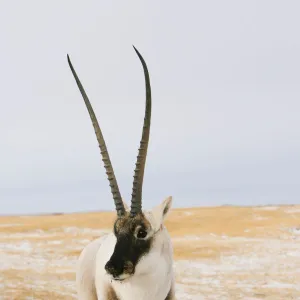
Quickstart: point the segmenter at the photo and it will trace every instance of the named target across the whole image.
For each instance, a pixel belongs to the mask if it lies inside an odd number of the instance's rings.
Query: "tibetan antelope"
[[[79,257],[76,275],[76,283],[79,300],[175,300],[174,287],[173,256],[173,250],[169,234],[163,223],[172,205],[172,197],[168,197],[159,205],[148,211],[142,211],[142,192],[144,172],[150,131],[151,111],[151,90],[149,74],[146,63],[138,50],[134,47],[143,67],[146,89],[146,104],[143,131],[135,167],[130,210],[121,196],[105,142],[97,120],[89,100],[68,56],[68,62],[79,89],[81,93],[88,111],[96,134],[114,202],[117,214],[112,232],[93,241],[85,247]]]

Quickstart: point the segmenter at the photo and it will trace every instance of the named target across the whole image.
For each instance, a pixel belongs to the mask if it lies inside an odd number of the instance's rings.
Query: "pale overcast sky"
[[[0,77],[2,85],[0,119],[1,154],[0,159],[0,214],[97,210],[114,209],[113,203],[94,132],[86,109],[67,62],[68,53],[93,105],[104,134],[123,197],[130,201],[134,166],[141,133],[145,102],[144,79],[141,65],[132,47],[136,46],[145,58],[150,72],[153,100],[151,136],[144,182],[144,205],[148,208],[159,203],[165,196],[174,195],[174,206],[191,206],[233,204],[245,205],[256,204],[300,203],[300,34],[299,1],[105,1],[7,1],[2,4],[0,12]]]

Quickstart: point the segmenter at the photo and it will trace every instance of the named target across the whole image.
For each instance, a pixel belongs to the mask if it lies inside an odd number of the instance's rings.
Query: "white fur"
[[[120,300],[165,300],[171,288],[174,291],[173,255],[173,251],[171,241],[167,230],[163,224],[163,222],[172,204],[172,197],[169,197],[151,211],[143,213],[151,225],[153,231],[156,232],[151,248],[148,254],[141,258],[136,267],[134,275],[127,278],[123,281],[114,281],[105,271],[105,265],[112,255],[116,243],[116,239],[113,233],[104,236],[88,244],[81,254],[79,258],[76,276],[77,289],[79,300],[106,300],[106,292],[110,284]]]

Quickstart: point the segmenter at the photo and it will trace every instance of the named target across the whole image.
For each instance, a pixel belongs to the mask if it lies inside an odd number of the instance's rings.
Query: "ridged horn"
[[[91,119],[95,132],[98,142],[107,176],[113,197],[116,209],[118,216],[121,216],[125,214],[125,210],[121,196],[111,162],[104,138],[102,134],[101,130],[94,112],[87,95],[74,69],[70,59],[69,55],[67,55],[69,65],[77,84],[83,98]]]
[[[148,71],[147,66],[143,58],[136,48],[133,46],[142,64],[144,73],[146,90],[146,103],[144,121],[141,141],[140,142],[140,147],[138,153],[135,170],[134,171],[134,178],[133,182],[132,195],[130,216],[133,217],[142,211],[142,192],[144,172],[146,161],[148,145],[150,132],[151,114],[151,91],[150,80]]]

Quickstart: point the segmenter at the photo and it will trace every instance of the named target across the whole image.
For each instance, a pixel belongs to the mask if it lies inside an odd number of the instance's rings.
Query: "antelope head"
[[[142,194],[143,180],[150,132],[151,114],[151,91],[150,80],[147,66],[142,56],[134,46],[134,49],[142,64],[144,73],[146,90],[146,104],[144,121],[141,140],[134,172],[134,176],[132,191],[131,205],[130,210],[122,199],[116,178],[103,135],[92,107],[85,91],[79,79],[68,55],[68,62],[79,89],[81,93],[90,116],[97,138],[110,187],[115,206],[117,217],[114,223],[113,232],[116,238],[116,242],[113,253],[105,266],[105,270],[109,274],[116,280],[123,280],[135,274],[139,262],[146,256],[156,247],[155,242],[160,244],[165,235],[163,221],[171,206],[172,202],[172,197],[166,198],[161,204],[149,211],[142,211]],[[144,272],[141,268],[140,272]]]

